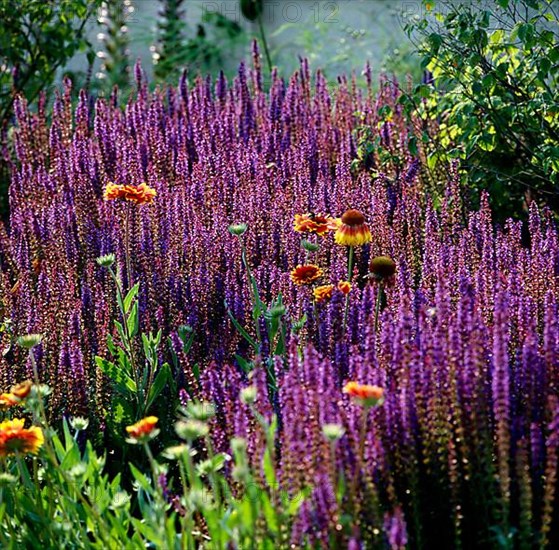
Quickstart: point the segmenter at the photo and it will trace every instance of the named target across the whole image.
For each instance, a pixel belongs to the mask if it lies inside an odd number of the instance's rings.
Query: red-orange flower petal
[[[134,424],[126,427],[126,431],[132,438],[138,439],[146,437],[150,435],[154,430],[158,422],[158,418],[154,416],[149,416],[140,420]]]
[[[0,395],[0,408],[4,409],[9,408],[20,403],[20,399],[15,395],[11,393],[3,393],[1,394]]]
[[[342,292],[345,295],[349,294],[352,288],[351,282],[347,281],[339,281],[337,286],[338,290]]]
[[[0,456],[3,457],[17,453],[30,454],[36,454],[44,443],[44,436],[42,430],[38,427],[33,426],[28,429],[24,428],[25,419],[6,420],[0,424]]]
[[[344,386],[343,391],[345,393],[356,400],[361,404],[368,406],[373,406],[378,404],[382,401],[384,394],[384,389],[378,386],[372,385],[363,385],[351,380]]]
[[[326,285],[322,285],[315,288],[313,292],[314,297],[317,302],[322,302],[331,299],[334,289],[334,285],[330,284]]]
[[[365,221],[364,215],[359,211],[351,209],[345,212],[341,219],[338,223],[338,227],[335,234],[335,243],[345,246],[359,246],[367,243],[372,240],[372,235]]]
[[[156,190],[150,187],[146,184],[142,183],[137,186],[131,185],[121,185],[112,183],[108,183],[105,189],[104,196],[105,200],[114,200],[121,199],[130,201],[140,205],[151,203],[157,194]]]
[[[337,230],[336,220],[327,215],[317,214],[318,215],[310,214],[296,214],[295,217],[294,227],[295,231],[302,233],[315,233],[320,236],[324,236],[329,231]]]
[[[25,381],[12,386],[11,390],[11,394],[15,395],[17,398],[22,399],[26,398],[29,394],[32,387],[32,383],[29,379]]]
[[[323,270],[319,266],[312,264],[307,264],[303,265],[299,265],[294,269],[290,272],[290,277],[293,282],[298,285],[306,285],[310,284],[321,277],[323,274]]]

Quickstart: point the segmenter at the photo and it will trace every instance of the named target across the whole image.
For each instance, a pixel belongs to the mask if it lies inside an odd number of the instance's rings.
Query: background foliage
[[[480,191],[489,190],[492,205],[501,221],[510,215],[523,215],[532,199],[550,205],[556,212],[559,207],[559,47],[558,4],[550,0],[500,0],[491,4],[478,0],[474,2],[425,1],[426,16],[408,21],[406,29],[415,42],[428,78],[401,101],[408,112],[415,112],[426,120],[437,120],[439,131],[435,139],[425,139],[429,149],[426,161],[429,169],[453,159],[460,159],[463,177],[474,203],[479,203]]]

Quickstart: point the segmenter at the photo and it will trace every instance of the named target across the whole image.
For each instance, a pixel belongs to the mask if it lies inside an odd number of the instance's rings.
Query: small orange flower
[[[38,427],[33,426],[28,429],[24,428],[25,419],[6,420],[0,424],[0,456],[4,457],[18,452],[26,454],[37,454],[44,443],[44,436],[42,430]]]
[[[317,302],[322,302],[331,299],[335,285],[329,284],[327,285],[322,285],[315,288],[313,292],[314,297]]]
[[[338,290],[342,292],[345,295],[349,294],[352,288],[351,282],[347,281],[340,281],[337,286]]]
[[[151,435],[154,430],[156,425],[158,422],[158,418],[154,416],[149,416],[140,420],[134,424],[126,427],[126,431],[133,438],[137,439],[141,439],[146,438]]]
[[[29,394],[31,390],[32,386],[32,382],[30,380],[26,380],[26,381],[19,383],[11,387],[11,393],[17,397],[17,398],[22,399],[26,398]]]
[[[367,406],[374,406],[382,402],[384,394],[384,389],[378,386],[372,385],[362,385],[354,381],[350,381],[344,386],[343,391],[353,398],[360,404]]]
[[[296,232],[305,233],[315,233],[320,236],[324,236],[329,231],[337,229],[337,225],[336,220],[329,216],[320,214],[316,215],[308,213],[306,214],[296,214],[295,217],[294,228]]]
[[[142,183],[137,186],[131,185],[121,185],[112,183],[108,183],[105,189],[104,196],[105,200],[115,200],[119,199],[134,202],[139,205],[151,203],[157,194],[155,189],[151,188],[147,184]]]
[[[312,264],[307,264],[305,265],[299,265],[291,271],[290,276],[291,280],[297,285],[306,285],[310,284],[321,277],[323,274],[323,270],[319,266]]]
[[[372,235],[365,221],[364,215],[360,212],[356,210],[350,209],[344,213],[338,225],[335,235],[335,243],[345,246],[359,246],[367,243],[372,240]]]
[[[5,409],[9,408],[20,403],[20,399],[15,395],[11,393],[3,393],[1,394],[0,395],[0,408]]]

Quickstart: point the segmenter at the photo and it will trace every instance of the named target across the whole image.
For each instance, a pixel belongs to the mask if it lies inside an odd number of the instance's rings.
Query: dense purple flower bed
[[[10,193],[11,216],[0,237],[0,297],[13,334],[35,332],[45,335],[38,352],[40,374],[53,388],[52,415],[83,414],[102,420],[111,413],[109,385],[97,371],[92,357],[106,354],[106,338],[116,316],[113,282],[94,259],[114,252],[126,281],[139,281],[142,329],[160,329],[170,337],[180,362],[174,377],[195,396],[216,402],[218,410],[212,433],[218,449],[227,451],[231,435],[247,436],[252,456],[259,458],[264,439],[238,400],[238,391],[249,383],[234,355],[250,358],[250,350],[229,321],[224,302],[250,331],[250,295],[238,241],[226,230],[231,223],[245,221],[248,258],[266,303],[281,293],[291,319],[309,318],[300,335],[290,335],[287,359],[275,361],[279,392],[273,406],[268,403],[265,373],[255,370],[259,409],[268,415],[279,412],[278,457],[280,487],[295,499],[306,486],[314,487],[288,537],[297,548],[305,538],[325,547],[335,539],[339,547],[369,545],[441,547],[494,547],[513,532],[515,544],[527,548],[557,536],[555,491],[559,437],[559,247],[557,230],[548,214],[532,208],[524,245],[519,221],[495,229],[486,201],[478,212],[465,211],[455,172],[449,168],[447,192],[435,209],[421,175],[421,160],[410,156],[405,143],[413,132],[399,111],[397,87],[386,85],[378,95],[342,78],[332,93],[320,73],[312,80],[306,65],[286,83],[275,75],[267,92],[263,92],[259,70],[241,69],[234,83],[202,81],[150,94],[138,74],[139,91],[122,110],[113,98],[93,104],[83,93],[73,114],[68,91],[55,103],[51,124],[42,111],[32,115],[22,101],[17,104],[16,156]],[[313,305],[311,289],[293,285],[288,273],[306,258],[293,224],[294,215],[311,211],[339,216],[349,207],[363,211],[374,239],[357,250],[347,334],[342,333],[343,295],[335,292],[330,302]],[[357,150],[354,132],[359,125],[368,125],[399,153],[403,170],[385,175],[350,169]],[[102,200],[108,182],[137,184],[144,182],[158,191],[154,203],[133,209],[130,228],[132,273],[126,273],[124,255],[125,205]],[[340,391],[348,379],[382,386],[387,399],[368,418],[363,472],[355,466],[362,410]],[[388,289],[376,334],[373,323],[377,286],[364,284],[370,257],[389,254],[397,263],[396,284]],[[346,279],[347,249],[326,235],[315,261],[326,271],[321,284]],[[336,539],[337,525],[345,512],[336,499],[332,481],[337,468],[344,472],[349,503],[361,518],[351,541]],[[29,367],[4,331],[0,378],[3,388],[27,376]],[[341,423],[346,431],[333,454],[321,431],[325,423]],[[190,355],[182,354],[176,328],[185,323],[196,332]],[[393,120],[379,124],[383,105],[393,108]],[[199,384],[191,372],[196,363],[202,373]]]

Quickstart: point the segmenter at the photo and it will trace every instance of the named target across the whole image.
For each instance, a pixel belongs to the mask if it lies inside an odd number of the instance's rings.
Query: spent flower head
[[[373,281],[380,282],[391,286],[394,282],[394,278],[396,271],[396,263],[389,256],[378,256],[370,260],[369,269],[369,273],[368,277]]]

